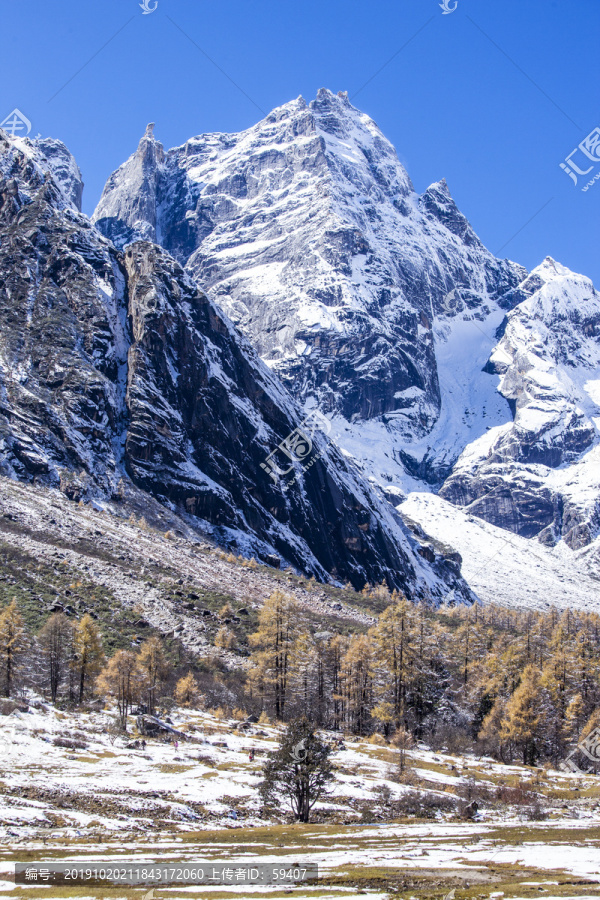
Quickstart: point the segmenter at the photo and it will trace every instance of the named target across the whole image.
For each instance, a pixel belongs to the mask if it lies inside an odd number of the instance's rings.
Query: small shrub
[[[511,787],[504,785],[500,785],[496,790],[496,797],[500,802],[510,806],[527,806],[532,804],[538,799],[534,793],[528,790],[520,784],[515,787]]]
[[[397,800],[393,802],[392,807],[394,814],[398,817],[413,817],[431,819],[437,818],[439,813],[447,813],[456,811],[456,802],[449,797],[441,796],[432,792],[422,792],[411,790],[406,792]]]
[[[496,798],[494,789],[487,785],[480,783],[470,777],[467,781],[459,785],[457,789],[457,794],[467,805],[475,802],[480,805],[483,803],[492,803]]]
[[[383,746],[387,746],[387,742],[383,736],[378,732],[376,732],[368,738],[368,743],[374,745]]]
[[[62,748],[74,750],[83,750],[87,749],[87,744],[85,741],[69,738],[57,737],[52,740],[53,745]]]
[[[409,786],[414,786],[418,784],[420,779],[413,767],[405,767],[401,772],[399,767],[389,772],[388,778],[397,783]]]
[[[445,723],[434,730],[434,732],[430,737],[430,743],[433,750],[437,752],[442,751],[447,752],[453,755],[463,755],[473,750],[474,743],[463,727],[449,723]]]
[[[548,819],[548,811],[538,799],[530,806],[528,806],[523,809],[523,816],[529,821],[542,821]]]
[[[213,767],[214,762],[213,757],[208,754],[204,753],[199,753],[196,757],[196,761],[205,765]]]
[[[392,792],[387,784],[381,784],[374,788],[373,792],[378,803],[381,811],[385,816],[392,817],[394,814],[394,801]]]
[[[123,735],[126,731],[126,727],[118,716],[109,722],[105,729],[105,733],[111,745],[114,745],[117,738]]]
[[[459,814],[462,819],[466,820],[470,820],[474,819],[479,810],[479,804],[474,800],[469,803],[464,802],[459,805]]]

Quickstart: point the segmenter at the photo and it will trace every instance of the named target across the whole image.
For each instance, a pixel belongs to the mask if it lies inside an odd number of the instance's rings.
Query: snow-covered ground
[[[65,713],[31,696],[29,711],[16,711],[0,720],[0,896],[38,896],[29,889],[16,889],[10,879],[15,861],[87,861],[94,860],[161,864],[195,860],[232,866],[259,863],[319,865],[320,882],[293,889],[296,897],[352,896],[352,891],[387,900],[402,885],[414,886],[404,896],[421,896],[415,885],[434,887],[442,898],[453,888],[478,887],[487,898],[508,880],[530,896],[532,886],[549,896],[551,885],[569,886],[573,893],[556,892],[562,897],[599,897],[589,885],[600,881],[600,779],[500,764],[490,759],[435,753],[421,745],[408,753],[408,776],[403,784],[391,779],[396,753],[388,747],[347,736],[345,748],[334,753],[335,780],[327,798],[317,806],[317,822],[303,827],[264,817],[256,788],[266,753],[275,749],[279,728],[263,723],[241,729],[240,722],[206,712],[176,709],[170,714],[174,725],[189,737],[177,746],[148,738],[145,750],[129,746],[133,737],[112,737],[106,729],[115,711]],[[439,812],[430,820],[384,816],[380,789],[387,786],[393,801],[414,790],[447,799],[473,780],[483,786],[520,785],[536,790],[546,805],[547,819],[533,822],[524,808],[483,809],[472,821],[461,820],[456,814]],[[288,891],[274,886],[249,889],[228,885],[219,896],[282,896]],[[181,887],[156,890],[155,897],[211,897],[211,888]],[[79,750],[56,746],[60,737],[80,741]]]

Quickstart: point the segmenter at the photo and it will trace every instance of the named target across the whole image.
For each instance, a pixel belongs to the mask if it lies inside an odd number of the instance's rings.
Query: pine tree
[[[365,734],[370,720],[370,712],[373,705],[373,692],[372,677],[374,666],[374,645],[371,636],[362,634],[353,636],[350,641],[348,648],[342,660],[341,674],[343,695],[345,699],[346,712],[348,723],[353,731],[358,734]]]
[[[222,626],[218,631],[215,637],[215,646],[221,649],[230,650],[235,649],[237,641],[234,632],[225,626]]]
[[[507,703],[504,717],[501,724],[501,739],[512,744],[521,750],[523,765],[535,765],[539,752],[542,717],[542,694],[539,671],[531,665],[525,668],[520,685],[515,691]]]
[[[17,607],[16,600],[14,599],[0,614],[0,670],[4,684],[4,697],[10,697],[20,660],[26,645],[24,624]]]
[[[324,792],[328,783],[333,777],[333,769],[329,759],[332,750],[317,737],[313,726],[305,717],[290,723],[282,736],[279,747],[274,753],[270,754],[263,770],[263,780],[258,787],[264,803],[279,803],[282,796],[286,798],[296,819],[302,822],[309,822],[311,810]]]
[[[393,745],[398,749],[398,774],[403,775],[406,765],[406,752],[411,749],[414,743],[412,735],[407,729],[400,727],[395,733],[393,739]]]
[[[198,684],[192,672],[189,672],[186,676],[182,677],[177,683],[174,694],[174,698],[179,705],[186,706],[197,706],[200,699],[200,693]]]
[[[135,654],[130,651],[119,650],[113,656],[97,678],[96,685],[96,690],[101,696],[114,698],[117,703],[122,727],[126,730],[127,717],[132,705],[140,700],[148,685],[148,675],[141,667]]]
[[[502,734],[502,724],[505,718],[506,704],[506,699],[502,696],[498,696],[495,700],[490,711],[485,717],[478,734],[478,740],[482,742],[487,752],[492,754],[504,761],[506,745],[503,741]]]
[[[585,706],[581,694],[577,693],[570,701],[567,707],[566,716],[566,724],[567,732],[571,739],[578,738],[585,723]]]
[[[383,726],[383,732],[386,737],[389,735],[395,717],[393,704],[388,701],[380,701],[371,711],[372,718]]]
[[[85,614],[75,627],[75,634],[74,647],[75,651],[74,666],[77,672],[78,690],[78,702],[82,703],[87,685],[99,672],[104,661],[101,635],[90,614]]]
[[[394,726],[397,728],[404,724],[409,683],[413,670],[415,647],[415,608],[404,597],[395,592],[392,596],[392,604],[380,614],[373,636],[380,651],[380,661],[389,677],[384,678],[390,687],[390,700],[394,713]]]
[[[302,632],[296,638],[291,648],[289,670],[289,697],[295,713],[303,716],[310,717],[314,699],[315,689],[316,662],[312,637],[308,632]]]
[[[74,637],[73,626],[66,616],[61,613],[55,613],[46,622],[38,635],[47,682],[49,686],[52,704],[56,702],[58,693],[64,678],[68,674],[70,657]]]
[[[162,641],[158,636],[153,636],[144,642],[140,648],[138,658],[140,664],[147,674],[148,678],[147,702],[148,712],[153,715],[155,709],[158,690],[168,674],[168,665]]]
[[[299,609],[293,598],[277,589],[265,602],[259,613],[259,630],[249,637],[250,645],[261,649],[255,657],[256,671],[250,675],[250,685],[262,691],[272,701],[276,718],[280,720],[284,719],[288,694],[288,672],[293,644],[299,632],[300,620]]]
[[[335,635],[329,642],[326,650],[325,663],[327,676],[330,687],[332,706],[332,725],[334,732],[341,728],[346,716],[346,710],[343,690],[342,661],[349,645],[349,639],[343,635]]]

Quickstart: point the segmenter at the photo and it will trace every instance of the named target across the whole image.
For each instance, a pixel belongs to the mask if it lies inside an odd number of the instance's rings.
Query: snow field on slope
[[[401,513],[419,524],[435,539],[458,551],[463,558],[462,573],[472,589],[482,601],[521,608],[546,609],[552,607],[600,611],[600,580],[592,576],[588,567],[590,548],[574,552],[561,542],[551,549],[532,539],[526,539],[490,524],[454,506],[436,495],[414,492],[399,507]],[[596,541],[591,548],[598,549],[600,541]]]

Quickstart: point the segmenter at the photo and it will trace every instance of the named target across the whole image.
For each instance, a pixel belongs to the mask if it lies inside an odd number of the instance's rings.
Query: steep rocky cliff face
[[[136,242],[121,253],[76,210],[79,191],[71,176],[75,170],[66,150],[47,143],[13,140],[1,134],[0,143],[0,473],[28,481],[37,480],[63,489],[72,499],[117,496],[124,477],[223,542],[234,542],[259,556],[274,552],[304,571],[350,581],[357,586],[386,579],[411,593],[427,591],[440,597],[451,583],[470,596],[459,575],[459,559],[448,559],[413,539],[397,515],[321,432],[313,434],[311,452],[284,455],[275,449],[300,426],[303,414],[277,379],[247,342],[166,251],[147,241]],[[288,479],[270,477],[264,463],[273,450],[290,471]]]
[[[313,437],[313,463],[305,473],[296,462],[299,482],[288,489],[286,480],[275,483],[260,465],[299,423],[299,413],[281,385],[252,349],[169,255],[152,243],[137,242],[125,249],[125,260],[133,338],[129,353],[127,404],[130,416],[125,447],[125,463],[134,481],[158,497],[185,507],[189,512],[218,526],[224,535],[228,530],[259,535],[298,567],[355,579],[358,583],[368,570],[384,575],[395,570],[404,585],[416,584],[423,562],[394,513],[355,473],[336,448],[316,433]]]
[[[72,206],[73,192],[50,174],[52,166],[39,146],[0,135],[0,471],[22,478],[43,477],[56,485],[67,472],[84,472],[103,490],[109,490],[118,463],[118,441],[125,413],[124,392],[127,339],[125,279],[115,249]],[[65,147],[54,158],[69,159]]]
[[[518,265],[496,259],[486,250],[452,200],[444,181],[432,186],[422,197],[417,195],[394,150],[372,120],[351,105],[345,95],[322,90],[309,105],[301,98],[277,109],[251,129],[236,135],[201,135],[166,153],[149,128],[134,155],[109,179],[93,219],[100,229],[120,246],[139,237],[158,241],[181,262],[248,336],[256,349],[301,402],[316,402],[325,413],[338,412],[347,420],[390,416],[403,439],[427,434],[439,416],[441,399],[432,328],[434,315],[447,309],[446,295],[458,286],[473,315],[485,317],[498,304],[511,306],[511,293],[526,273]]]

